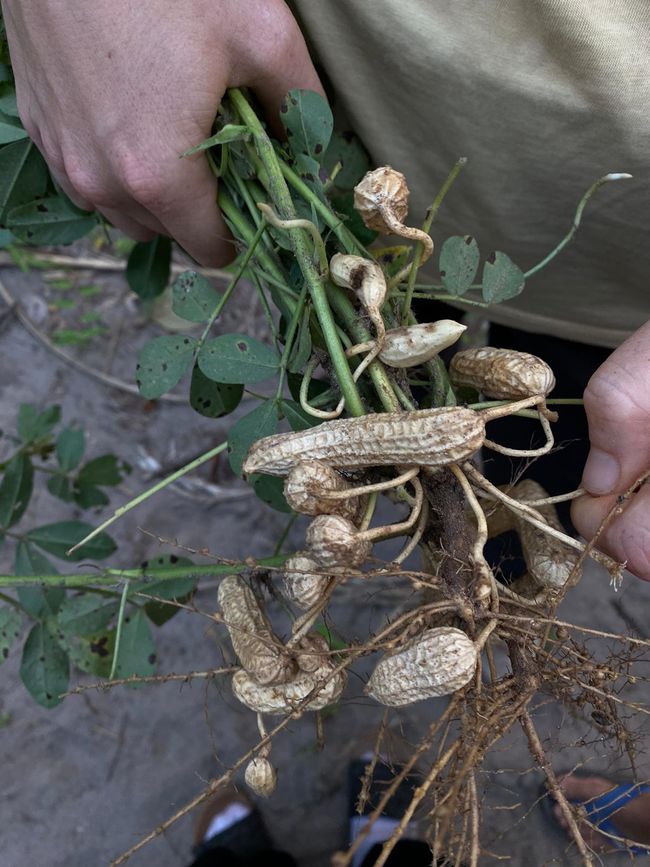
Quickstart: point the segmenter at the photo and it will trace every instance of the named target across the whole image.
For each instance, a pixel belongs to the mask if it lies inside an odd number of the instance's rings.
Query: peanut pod
[[[489,347],[482,347],[460,351],[453,356],[449,369],[450,379],[454,385],[473,387],[487,397],[506,400],[524,398],[536,395],[547,395],[555,386],[555,378],[552,370],[543,360],[531,354],[512,350]]]
[[[406,226],[402,224],[408,212],[408,201],[410,192],[403,174],[389,166],[384,166],[368,172],[354,189],[354,207],[362,218],[365,225],[383,235],[394,234],[423,244],[422,262],[426,261],[433,253],[433,242],[430,236],[420,229]]]
[[[344,491],[352,490],[353,486],[339,473],[324,463],[316,461],[306,461],[298,464],[289,471],[284,484],[284,495],[290,507],[299,513],[314,516],[322,514],[337,514],[354,522],[358,518],[359,512],[363,505],[361,498],[357,497],[338,499],[323,497],[324,492]]]
[[[263,797],[269,797],[275,790],[277,782],[277,777],[275,769],[267,758],[258,756],[251,759],[247,765],[245,771],[245,782],[256,795]]]
[[[431,323],[425,323],[401,327],[389,330],[385,334],[383,346],[379,354],[380,360],[391,367],[400,368],[407,368],[420,365],[430,360],[442,351],[455,343],[466,329],[465,325],[447,319]]]
[[[300,671],[293,680],[287,683],[272,685],[260,685],[243,669],[234,674],[232,682],[233,692],[239,701],[257,713],[276,715],[293,712],[318,685],[318,689],[301,712],[320,710],[338,699],[345,687],[346,675],[343,671],[333,675],[334,665],[328,661],[323,663],[313,672]]]
[[[558,589],[564,586],[575,565],[579,556],[579,552],[536,527],[516,512],[507,508],[504,504],[500,503],[492,512],[489,508],[487,516],[488,534],[490,538],[514,529],[519,536],[529,576],[539,586]],[[549,494],[539,483],[532,479],[524,479],[514,486],[501,486],[502,490],[513,498],[524,502],[545,499]],[[554,505],[547,504],[534,507],[550,526],[561,532],[565,532]]]
[[[330,276],[336,285],[353,290],[365,308],[380,308],[385,299],[387,289],[385,275],[377,262],[359,256],[337,253],[331,259],[329,264]]]
[[[544,532],[515,513],[515,523],[521,542],[523,554],[530,576],[540,585],[548,588],[559,589],[563,587],[572,571],[579,557],[579,552]],[[518,484],[511,495],[520,500],[533,500],[546,498],[548,494],[540,484],[531,479],[525,479]],[[565,532],[554,504],[534,507],[543,517],[550,526],[559,531]]]
[[[462,407],[442,407],[408,412],[376,413],[357,418],[336,419],[304,431],[274,435],[264,438],[253,444],[244,463],[244,473],[261,473],[284,476],[297,464],[303,461],[322,461],[337,469],[356,469],[374,466],[420,466],[438,467],[468,459],[479,450],[485,437],[485,421],[480,414]]]
[[[361,535],[353,524],[346,519],[335,515],[322,515],[315,518],[310,524],[306,532],[306,538],[308,553],[321,567],[330,568],[338,567],[359,568],[365,561],[372,550],[372,543]]]
[[[322,567],[311,557],[304,553],[298,553],[292,557],[288,558],[284,566],[285,573],[283,583],[286,596],[290,601],[303,610],[308,610],[318,603],[324,595],[333,579],[331,575],[324,573]]]
[[[290,679],[295,669],[295,664],[281,642],[274,633],[254,594],[242,578],[237,575],[229,575],[219,584],[218,599],[235,653],[245,671],[260,684],[280,683]]]
[[[475,646],[469,637],[462,631],[453,627],[437,627],[425,631],[398,651],[383,658],[377,665],[366,687],[366,693],[382,704],[389,706],[403,706],[432,697],[448,695],[465,686],[472,678],[476,667],[478,656]]]

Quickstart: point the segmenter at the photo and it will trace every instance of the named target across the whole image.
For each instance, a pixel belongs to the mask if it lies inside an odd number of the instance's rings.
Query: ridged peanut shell
[[[495,399],[520,399],[539,394],[546,395],[555,387],[555,379],[552,369],[541,359],[531,354],[512,350],[489,347],[483,347],[464,350],[455,354],[451,361],[449,372],[453,385],[473,387],[487,397]]]
[[[289,506],[297,512],[312,516],[323,514],[338,514],[354,522],[358,515],[361,504],[359,496],[342,499],[333,499],[322,495],[327,492],[340,492],[352,489],[352,485],[338,472],[323,462],[313,461],[306,461],[298,464],[289,471],[284,484],[284,495]]]
[[[464,407],[440,407],[409,412],[375,413],[360,417],[328,421],[304,431],[272,435],[255,442],[248,453],[243,467],[246,474],[261,472],[266,474],[284,476],[301,461],[321,461],[341,470],[378,466],[418,465],[436,467],[467,460],[479,450],[485,437],[485,423],[480,414]]]
[[[245,781],[249,788],[257,795],[266,798],[270,796],[275,790],[277,782],[277,777],[275,769],[267,758],[263,757],[255,757],[248,762],[245,771]]]
[[[290,601],[303,610],[307,610],[319,602],[327,590],[332,580],[332,576],[323,571],[323,567],[318,564],[313,558],[303,553],[298,553],[285,562],[283,583],[286,596]]]
[[[329,265],[331,278],[336,285],[353,290],[365,308],[379,308],[384,302],[387,290],[386,280],[383,272],[378,263],[360,256],[337,253],[332,258]]]
[[[398,222],[402,223],[408,212],[409,189],[403,174],[389,166],[384,166],[368,172],[354,189],[354,207],[367,227],[382,234],[390,234],[393,230],[392,224],[387,225],[384,212],[388,208]]]
[[[431,323],[423,323],[392,329],[386,332],[382,349],[379,355],[381,361],[392,367],[399,368],[408,368],[422,364],[432,359],[443,350],[454,344],[466,329],[466,326],[452,320],[446,319]]]
[[[258,683],[266,684],[286,681],[291,677],[295,666],[283,645],[275,635],[254,594],[242,578],[237,575],[230,575],[223,579],[218,589],[218,600],[235,653],[242,666]]]
[[[563,587],[572,571],[579,556],[579,552],[536,527],[503,504],[499,504],[493,512],[487,515],[488,533],[490,538],[513,529],[518,533],[529,577],[539,586],[556,589]],[[524,479],[514,486],[500,486],[502,490],[514,499],[521,501],[533,501],[548,498],[548,493],[541,484],[532,479]],[[554,505],[548,504],[534,507],[550,526],[561,532],[565,532]]]
[[[515,515],[515,525],[519,535],[525,562],[531,577],[540,585],[548,588],[559,589],[563,587],[572,571],[579,557],[579,552]],[[511,496],[519,500],[534,500],[546,498],[548,494],[540,484],[531,479],[524,479],[511,491]],[[534,507],[544,518],[549,525],[558,531],[565,532],[553,503]]]
[[[278,715],[292,712],[316,687],[320,682],[327,678],[326,682],[322,685],[304,708],[302,712],[319,710],[337,701],[346,685],[346,674],[342,671],[332,676],[334,666],[329,662],[319,667],[315,672],[299,671],[293,680],[288,683],[272,685],[259,685],[242,669],[233,675],[232,686],[234,694],[239,701],[255,712],[273,715]]]
[[[380,703],[389,706],[405,706],[424,699],[452,694],[467,684],[473,678],[478,658],[476,649],[470,638],[462,631],[453,627],[438,627],[425,631],[399,651],[380,660],[367,685],[365,692]]]
[[[324,637],[317,633],[310,633],[302,638],[299,643],[296,655],[297,662],[300,669],[305,672],[312,673],[329,664],[329,647],[328,643]]]
[[[331,515],[322,515],[315,518],[308,527],[306,533],[306,540],[309,556],[324,568],[342,567],[357,568],[363,564],[371,552],[372,543],[360,537],[356,527],[348,520],[339,516]]]

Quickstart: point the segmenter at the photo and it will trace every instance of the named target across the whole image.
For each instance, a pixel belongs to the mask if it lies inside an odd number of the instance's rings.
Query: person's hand
[[[602,521],[620,496],[650,467],[650,321],[622,344],[591,377],[584,395],[590,435],[591,449],[585,468],[582,484],[591,495],[577,499],[572,506],[572,519],[579,532],[588,540],[593,537]],[[640,578],[650,581],[650,481],[634,495],[622,514],[614,518],[598,540],[598,546],[620,561],[627,561],[627,568]]]
[[[298,87],[323,92],[296,22],[282,0],[187,0],[183,2],[116,0],[70,3],[59,0],[2,0],[21,119],[65,192],[82,208],[97,208],[116,226],[137,240],[149,240],[157,231],[171,236],[202,265],[221,265],[234,257],[230,236],[215,203],[216,185],[204,154],[179,160],[179,154],[208,137],[221,99],[228,86],[251,86],[271,122],[277,120],[281,99],[289,89]]]

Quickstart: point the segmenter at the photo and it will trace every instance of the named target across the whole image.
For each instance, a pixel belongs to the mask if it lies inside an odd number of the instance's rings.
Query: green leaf
[[[0,664],[7,658],[12,646],[19,634],[22,626],[22,618],[19,612],[14,608],[7,606],[0,607]]]
[[[60,641],[67,649],[71,663],[80,670],[98,677],[109,678],[115,645],[116,629],[105,632],[89,636],[77,636],[65,635]]]
[[[325,202],[326,200],[322,181],[320,177],[320,167],[317,160],[305,154],[298,154],[295,159],[294,164],[294,170],[303,181]],[[299,218],[306,218],[317,224],[319,222],[318,217],[312,210],[311,203],[302,202],[303,208],[297,206],[297,213]],[[296,201],[296,205],[299,205],[299,201]],[[319,228],[322,228],[322,222]]]
[[[274,434],[277,430],[278,424],[277,406],[274,400],[267,400],[237,422],[230,431],[228,439],[228,449],[230,466],[235,474],[241,475],[243,463],[250,446],[260,438]]]
[[[284,496],[284,479],[272,476],[260,474],[254,474],[249,481],[252,482],[253,489],[258,498],[277,511],[288,513],[292,511]]]
[[[75,562],[91,559],[104,559],[116,550],[116,544],[108,534],[102,533],[95,537],[70,556],[66,556],[66,551],[80,541],[93,530],[92,526],[84,522],[78,521],[64,521],[42,526],[32,530],[27,535],[27,539],[46,551],[62,559]]]
[[[66,595],[64,587],[25,586],[21,586],[16,589],[21,606],[34,618],[41,618],[57,612]],[[34,576],[56,574],[57,570],[44,555],[27,543],[21,540],[17,543],[14,569],[16,576]]]
[[[320,163],[325,155],[333,130],[333,116],[328,104],[322,96],[314,91],[294,89],[289,92],[282,102],[280,111],[281,120],[285,128],[292,152],[296,155],[301,153],[306,154]]]
[[[373,249],[373,256],[389,279],[397,275],[407,263],[412,251],[410,247],[399,245],[377,248]]]
[[[120,644],[117,650],[118,658],[116,669],[116,677],[121,678],[128,677],[132,675],[147,676],[152,675],[155,671],[156,656],[155,647],[150,627],[143,611],[135,609],[125,618],[122,630]]]
[[[471,287],[476,275],[480,259],[479,248],[474,238],[468,235],[463,237],[459,236],[452,236],[446,239],[442,246],[439,261],[439,269],[443,285],[450,294],[459,296],[464,294]]]
[[[360,242],[364,246],[369,246],[377,237],[377,232],[366,227],[361,216],[354,207],[354,196],[352,191],[347,191],[338,195],[332,195],[331,200],[331,204],[335,211],[344,221],[347,228]]]
[[[181,156],[186,157],[207,149],[216,145],[227,144],[236,141],[245,141],[249,139],[251,134],[249,129],[246,125],[226,124],[221,130],[197,145],[184,152]]]
[[[0,249],[5,249],[9,246],[16,243],[17,240],[11,232],[5,229],[0,229]]]
[[[18,417],[18,432],[21,439],[24,443],[30,443],[42,438],[52,430],[60,420],[61,410],[57,404],[47,408],[39,413],[36,407],[32,404],[21,404],[19,408]]]
[[[59,610],[57,618],[58,623],[64,634],[71,635],[89,636],[104,631],[119,610],[119,600],[107,600],[104,596],[88,593],[66,598]]]
[[[48,491],[54,496],[65,502],[70,502],[73,498],[71,482],[65,475],[57,474],[50,477],[46,483]]]
[[[201,349],[198,356],[198,364],[205,376],[217,382],[233,384],[244,384],[255,383],[268,379],[276,373],[279,363],[279,359],[274,349],[249,336],[241,334],[226,334],[206,342]]]
[[[107,505],[109,502],[109,497],[99,488],[93,485],[89,485],[81,487],[75,482],[72,495],[74,500],[81,508],[86,509]]]
[[[93,459],[85,464],[80,470],[76,479],[76,484],[82,487],[87,486],[115,486],[121,483],[125,474],[131,471],[131,466],[120,460],[114,454],[106,454]]]
[[[24,645],[20,670],[21,677],[26,688],[38,704],[51,709],[60,703],[62,693],[67,691],[69,679],[69,661],[67,653],[60,646],[52,633],[48,624],[38,622],[32,629]]]
[[[6,146],[0,149],[0,220],[4,220],[7,210],[45,195],[49,176],[46,164],[36,147],[29,138]]]
[[[95,215],[78,209],[67,197],[60,195],[41,199],[14,207],[9,210],[6,220],[7,227],[21,240],[36,245],[58,245],[68,244],[84,236],[94,229],[97,224]]]
[[[169,281],[171,257],[171,242],[169,238],[158,235],[152,241],[136,243],[127,260],[126,277],[129,287],[143,300],[153,299],[163,292]]]
[[[308,388],[308,401],[311,402],[330,388],[330,384],[327,381],[311,378]],[[289,372],[287,376],[287,382],[290,394],[296,402],[300,400],[300,389],[302,381],[302,375]]]
[[[190,388],[190,404],[195,411],[208,418],[218,418],[229,414],[238,406],[243,395],[244,387],[240,384],[230,384],[215,382],[204,375],[196,363],[193,370]]]
[[[223,296],[212,286],[208,279],[195,271],[189,270],[179,275],[172,285],[172,309],[175,314],[188,321],[200,323],[206,322]]]
[[[521,269],[504,253],[498,251],[490,253],[484,265],[483,272],[483,287],[482,292],[484,301],[488,303],[498,303],[515,297],[521,293],[525,284],[525,276]]]
[[[142,396],[148,399],[155,399],[172,389],[184,375],[191,363],[196,344],[195,338],[177,335],[167,335],[156,338],[144,345],[139,354],[136,369],[136,381]]]
[[[331,139],[322,162],[330,176],[335,166],[340,163],[341,167],[333,182],[335,187],[345,190],[352,190],[370,168],[370,157],[358,138],[352,132],[335,132]]]
[[[196,588],[199,579],[195,577],[167,580],[154,580],[148,583],[144,582],[130,590],[131,595],[138,590],[147,595],[156,596],[162,599],[181,602],[187,601]],[[181,610],[175,606],[152,600],[145,604],[144,609],[147,616],[155,625],[161,626]],[[157,568],[172,565],[180,566],[187,565],[192,565],[192,561],[187,558],[170,555],[163,555],[144,565],[145,570],[150,567]]]
[[[20,120],[17,104],[17,102],[15,90],[11,89],[3,90],[2,96],[0,96],[0,112]]]
[[[156,580],[154,576],[152,580],[139,582],[137,586],[133,583],[129,593],[140,591],[149,595],[154,595],[165,599],[172,600],[189,593],[195,588],[198,581],[197,577],[170,579],[162,579]],[[144,563],[142,567],[144,575],[150,569],[157,569],[172,566],[193,566],[193,561],[188,558],[175,555],[162,555]]]
[[[0,121],[0,146],[11,142],[15,142],[19,140],[28,138],[27,132],[22,127],[4,121]]]
[[[0,488],[0,527],[7,528],[18,522],[27,508],[32,494],[33,486],[33,469],[31,461],[25,454],[16,456],[7,464]]]
[[[305,412],[299,403],[289,400],[282,400],[282,412],[289,423],[293,431],[302,431],[320,424],[321,420]]]
[[[59,466],[63,472],[69,472],[77,467],[83,455],[85,446],[85,438],[83,429],[66,428],[57,436],[56,447],[56,455]]]

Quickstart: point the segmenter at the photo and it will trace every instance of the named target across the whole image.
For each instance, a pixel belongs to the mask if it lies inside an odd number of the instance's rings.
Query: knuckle
[[[131,198],[148,209],[154,211],[159,210],[164,206],[167,199],[167,185],[164,173],[155,157],[145,154],[137,154],[131,151],[124,151],[118,156],[114,168],[120,185]]]
[[[64,164],[65,172],[71,185],[80,197],[97,206],[110,207],[114,200],[110,195],[98,172],[90,168],[76,157],[64,154]]]

